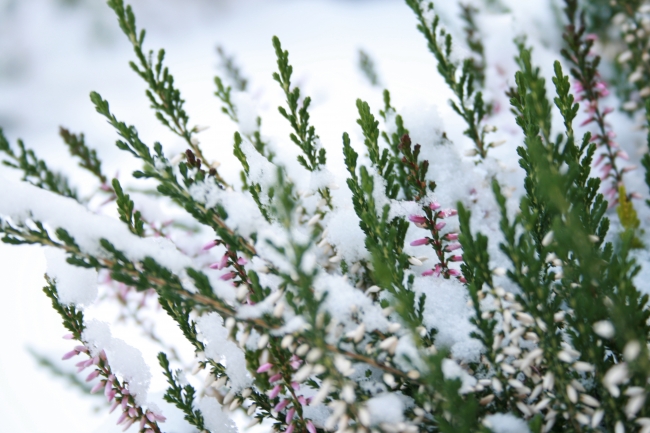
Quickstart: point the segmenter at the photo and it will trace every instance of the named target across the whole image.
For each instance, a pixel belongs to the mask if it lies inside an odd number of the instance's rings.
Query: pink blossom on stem
[[[425,271],[420,275],[425,276],[429,276],[433,275],[434,272],[433,269],[429,269]]]
[[[295,428],[295,424],[293,423],[289,425],[285,431],[285,433],[293,433],[293,432]]]
[[[277,373],[269,378],[269,382],[272,383],[282,379],[282,375],[281,373]]]
[[[459,236],[457,233],[447,233],[444,237],[446,240],[453,241],[457,240]]]
[[[137,409],[133,407],[130,407],[128,411],[129,417],[134,418],[136,418],[138,414]]]
[[[111,413],[119,406],[119,402],[118,400],[114,400],[109,410],[109,413]]]
[[[65,334],[62,338],[67,340],[71,340],[74,339],[74,335],[71,333],[67,333],[69,334]]]
[[[212,240],[204,245],[202,249],[204,250],[208,250],[216,246],[217,244],[216,240]]]
[[[276,398],[279,394],[282,388],[281,385],[275,385],[275,387],[273,388],[269,394],[269,398],[273,399]]]
[[[312,421],[310,420],[308,420],[306,424],[306,427],[309,433],[317,433],[317,431]]]
[[[462,262],[463,260],[463,259],[462,255],[453,255],[449,260],[453,262]]]
[[[67,352],[67,353],[63,355],[62,360],[67,360],[79,354],[79,352],[75,350],[71,350],[73,351]]]
[[[437,202],[432,202],[430,205],[430,209],[435,211],[436,210],[440,209],[441,205]]]
[[[125,412],[123,412],[118,419],[116,423],[118,425],[122,424],[127,418],[127,413]]]
[[[304,406],[307,405],[307,404],[306,400],[304,396],[299,396],[298,398],[298,402],[302,405]]]
[[[288,405],[291,401],[289,399],[285,399],[283,400],[275,406],[274,410],[277,412],[280,412],[284,410]]]
[[[581,127],[583,127],[595,121],[595,118],[593,117],[589,117],[580,124]]]
[[[430,239],[426,237],[424,238],[418,239],[411,242],[410,245],[413,246],[419,246],[428,244]]]
[[[273,364],[268,362],[259,367],[256,372],[259,373],[263,373],[269,371],[273,366]]]
[[[87,376],[86,381],[87,382],[89,382],[96,378],[98,375],[99,377],[100,371],[98,370],[94,370]]]
[[[435,230],[440,230],[446,226],[446,222],[442,221],[444,222],[440,222],[435,225]]]
[[[456,250],[461,248],[463,246],[459,243],[455,243],[453,244],[449,244],[445,246],[445,250],[449,252]]]
[[[410,221],[415,223],[422,224],[426,223],[427,221],[426,217],[417,215],[410,215],[409,218]]]
[[[99,381],[98,383],[94,385],[90,392],[91,393],[93,394],[105,387],[105,382],[103,381]]]
[[[290,423],[292,420],[296,410],[294,407],[293,407],[288,410],[286,415],[285,422]]]
[[[240,257],[239,259],[238,257],[237,263],[241,266],[243,266],[247,264],[248,262],[244,257]]]
[[[454,276],[458,276],[460,275],[460,271],[456,269],[449,269],[449,275]]]
[[[294,381],[295,382],[291,382],[291,385],[294,390],[298,390],[300,389],[300,385],[299,383]]]
[[[236,276],[235,272],[231,271],[228,272],[224,274],[219,277],[222,280],[227,281],[232,279]]]

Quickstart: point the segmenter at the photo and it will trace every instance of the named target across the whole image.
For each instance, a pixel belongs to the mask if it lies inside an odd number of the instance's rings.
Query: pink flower
[[[95,393],[104,388],[106,384],[105,383],[104,381],[100,381],[91,389],[90,393]]]
[[[306,427],[309,433],[317,433],[317,431],[314,425],[310,419],[306,424]]]
[[[450,252],[461,248],[463,246],[459,243],[455,243],[453,244],[449,244],[445,246],[445,251]]]
[[[91,381],[94,379],[99,376],[100,372],[99,370],[94,370],[87,376],[86,381],[86,382],[90,382]]]
[[[444,236],[444,237],[446,240],[453,241],[457,240],[459,236],[457,233],[449,233]]]
[[[210,265],[210,268],[220,270],[226,267],[227,265],[228,259],[228,255],[226,254],[224,254],[221,259],[220,262]]]
[[[295,427],[295,423],[294,425],[293,423],[289,425],[285,431],[285,433],[293,433]]]
[[[425,238],[418,239],[411,242],[410,245],[413,246],[418,246],[425,245],[429,243],[429,238]]]
[[[433,269],[429,269],[425,271],[420,275],[425,276],[429,276],[433,275],[434,272]]]
[[[282,411],[287,407],[290,402],[290,400],[289,399],[285,399],[283,400],[275,406],[274,410],[277,412],[281,412]]]
[[[272,383],[277,381],[283,378],[281,373],[277,373],[269,378],[269,382]]]
[[[458,276],[460,275],[460,271],[459,271],[455,269],[449,269],[449,275],[454,276]]]
[[[202,249],[204,250],[208,250],[216,246],[217,244],[216,240],[213,240],[204,245]]]
[[[589,117],[580,124],[581,127],[583,127],[594,121],[596,119],[593,117]]]
[[[440,276],[441,270],[442,272],[442,268],[441,264],[436,264],[434,268],[434,270],[433,275],[437,277]]]
[[[441,206],[438,202],[432,202],[430,205],[430,209],[436,211],[434,210],[438,210]]]
[[[293,407],[287,411],[287,412],[285,420],[287,423],[291,422],[295,413],[296,409]]]
[[[67,353],[63,355],[62,360],[67,360],[79,354],[79,352],[75,350],[71,350],[73,351],[67,352]]]
[[[460,255],[453,255],[449,260],[453,262],[461,262],[463,261],[463,257]]]
[[[444,222],[440,222],[435,225],[435,230],[439,231],[440,230],[446,226],[446,222],[442,221]]]
[[[119,402],[118,400],[114,400],[109,410],[109,413],[111,413],[119,406]]]
[[[63,339],[70,340],[72,340],[74,337],[72,333],[68,333],[63,336]]]
[[[269,394],[269,398],[273,399],[276,398],[279,394],[282,388],[281,385],[275,385],[275,387],[273,388]]]
[[[629,155],[623,150],[619,150],[616,154],[616,156],[620,157],[620,158],[625,160],[629,160]]]
[[[259,373],[263,373],[269,371],[273,366],[273,364],[268,362],[259,367],[256,372]]]
[[[460,282],[465,283],[467,283],[467,281],[465,277],[462,276],[458,278]]]
[[[232,279],[236,276],[235,272],[231,271],[228,272],[224,274],[219,277],[222,280],[227,281]]]
[[[291,382],[291,385],[294,390],[298,390],[300,389],[300,385],[299,383],[294,381],[295,382]]]
[[[240,257],[239,259],[238,257],[237,263],[241,266],[243,266],[247,264],[248,262],[244,257]]]
[[[409,218],[410,221],[415,223],[422,224],[426,223],[427,221],[426,217],[417,215],[410,215]]]

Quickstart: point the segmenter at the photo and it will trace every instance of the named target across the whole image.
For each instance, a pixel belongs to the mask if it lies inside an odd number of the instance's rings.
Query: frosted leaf
[[[98,272],[94,269],[83,268],[69,264],[66,260],[66,255],[64,251],[54,248],[49,247],[45,249],[45,255],[47,262],[47,274],[55,281],[60,303],[67,305],[82,305],[87,306],[93,303],[97,296],[98,291],[97,284]]]

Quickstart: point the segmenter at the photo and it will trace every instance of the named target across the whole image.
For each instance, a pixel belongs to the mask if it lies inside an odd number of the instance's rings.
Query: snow
[[[198,406],[204,416],[205,426],[211,431],[229,433],[237,433],[237,429],[233,421],[229,418],[227,414],[223,412],[223,408],[215,398],[211,397],[202,397]]]
[[[206,346],[205,353],[207,357],[219,362],[225,359],[226,373],[232,385],[233,390],[239,392],[252,384],[252,378],[246,367],[246,360],[243,352],[234,342],[227,339],[228,333],[223,324],[223,319],[216,313],[210,313],[201,317],[197,320],[197,324],[201,332],[205,339]]]
[[[477,379],[470,375],[455,362],[455,361],[446,358],[442,360],[442,370],[443,374],[446,379],[461,379],[461,386],[459,390],[459,394],[464,394],[472,391],[473,387],[477,384]]]
[[[491,429],[493,433],[530,433],[527,423],[523,420],[509,413],[505,414],[497,413],[486,417],[484,423]]]
[[[97,282],[98,274],[96,270],[77,267],[69,264],[66,260],[66,254],[61,250],[53,248],[45,248],[45,254],[47,261],[47,275],[55,281],[56,287],[60,302],[65,305],[86,306],[92,303],[96,299],[98,291]]]
[[[147,396],[151,379],[151,373],[149,367],[145,362],[141,352],[137,349],[129,345],[123,340],[112,337],[108,324],[95,320],[90,320],[85,323],[85,328],[81,338],[87,343],[92,356],[97,356],[103,349],[107,356],[107,360],[113,372],[127,382],[129,391],[139,406],[145,406],[147,403]]]
[[[403,421],[403,416],[404,404],[402,399],[396,393],[383,393],[367,400],[366,405],[371,417],[371,424],[376,425],[382,423],[388,423],[395,424]]]

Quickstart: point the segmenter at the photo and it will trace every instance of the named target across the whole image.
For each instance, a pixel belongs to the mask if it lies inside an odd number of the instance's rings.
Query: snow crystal
[[[200,401],[198,406],[204,417],[205,425],[209,431],[224,433],[237,433],[237,428],[234,423],[223,410],[222,407],[216,399],[212,397],[203,397]]]
[[[476,378],[470,375],[458,365],[455,361],[445,358],[442,362],[442,370],[443,374],[446,379],[460,379],[462,383],[461,387],[458,392],[461,394],[464,394],[471,391],[477,382]]]
[[[143,406],[147,404],[147,395],[151,378],[150,369],[143,359],[142,354],[139,350],[129,345],[121,339],[112,338],[109,327],[106,323],[95,320],[90,320],[85,325],[85,329],[82,335],[82,339],[86,342],[90,350],[92,356],[96,356],[103,350],[105,351],[109,365],[114,373],[122,377],[128,384],[129,391],[138,405]]]
[[[400,397],[393,393],[384,393],[369,399],[366,401],[366,405],[371,417],[371,424],[376,425],[382,423],[398,423],[403,421],[404,403]]]
[[[229,333],[223,325],[223,319],[216,313],[210,313],[201,317],[197,320],[197,324],[205,339],[206,346],[205,351],[206,356],[217,361],[225,357],[226,372],[232,384],[232,388],[236,391],[240,391],[252,384],[252,378],[246,368],[246,360],[243,351],[233,342],[227,339]]]
[[[60,303],[67,305],[90,305],[96,299],[98,291],[97,284],[98,272],[94,269],[89,269],[71,265],[66,260],[66,255],[64,251],[49,247],[45,249],[45,255],[47,262],[47,274],[55,281]]]
[[[507,414],[498,413],[485,417],[484,421],[488,427],[492,430],[493,433],[530,433],[529,427],[525,421],[509,413]]]
[[[359,225],[360,220],[352,208],[344,208],[338,209],[332,212],[327,229],[327,239],[330,244],[335,247],[337,253],[347,261],[352,263],[361,260],[368,260],[370,255],[365,246],[365,235]]]

